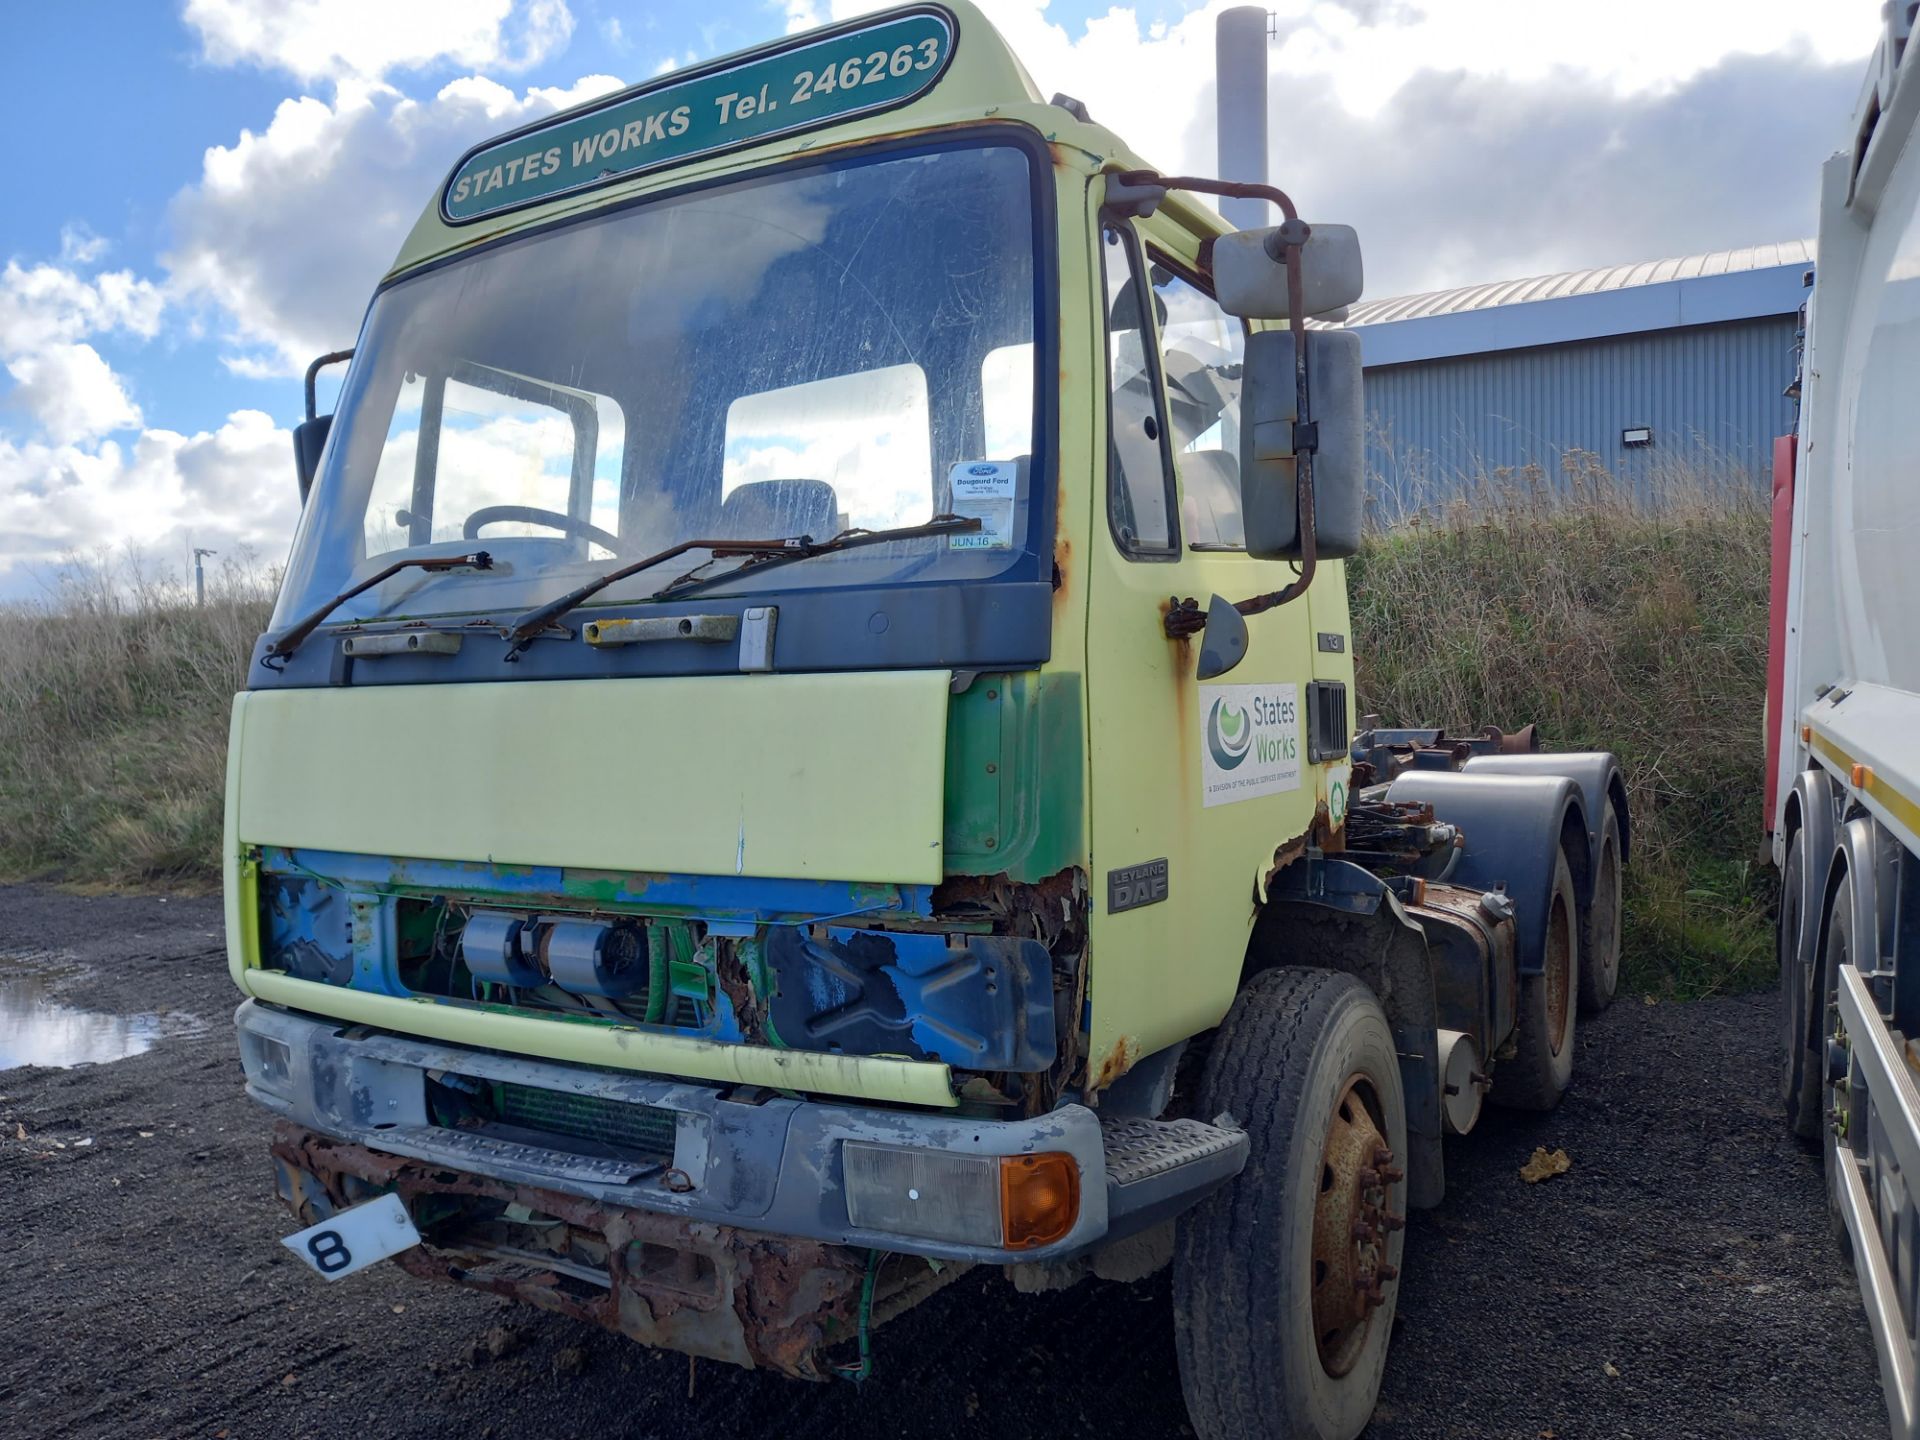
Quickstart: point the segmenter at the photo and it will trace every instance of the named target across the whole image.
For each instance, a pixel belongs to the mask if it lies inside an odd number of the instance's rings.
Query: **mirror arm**
[[[305,417],[308,422],[317,419],[316,383],[319,371],[330,365],[350,360],[354,353],[353,348],[321,355],[311,363],[306,372],[304,385]]]
[[[1258,183],[1225,181],[1202,177],[1162,176],[1151,170],[1123,172],[1118,178],[1121,185],[1185,190],[1233,198],[1264,199],[1279,207],[1285,220],[1268,242],[1269,255],[1286,266],[1289,328],[1294,344],[1297,416],[1293,440],[1296,467],[1296,501],[1301,554],[1299,574],[1288,586],[1234,603],[1234,607],[1242,616],[1262,613],[1295,600],[1306,592],[1315,576],[1317,557],[1312,463],[1318,440],[1317,428],[1311,420],[1309,363],[1305,329],[1302,251],[1312,231],[1300,218],[1290,197],[1277,187]],[[1205,629],[1205,616],[1194,600],[1171,604],[1163,617],[1164,632],[1171,638],[1186,638]]]

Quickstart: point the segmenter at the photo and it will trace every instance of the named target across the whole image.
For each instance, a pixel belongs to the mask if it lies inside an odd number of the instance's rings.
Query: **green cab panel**
[[[986,875],[1005,873],[1011,880],[1032,883],[1085,861],[1082,679],[1073,672],[979,674],[951,702],[947,732],[945,850],[948,873]]]

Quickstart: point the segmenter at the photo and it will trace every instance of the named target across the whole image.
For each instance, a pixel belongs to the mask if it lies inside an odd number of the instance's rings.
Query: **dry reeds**
[[[1533,469],[1475,477],[1459,499],[1404,516],[1349,564],[1359,707],[1395,724],[1442,724],[1458,729],[1537,722],[1549,749],[1613,749],[1626,769],[1634,823],[1625,944],[1628,982],[1683,995],[1765,981],[1772,968],[1768,881],[1752,862],[1761,842],[1769,526],[1764,494],[1753,479],[1705,468],[1676,470],[1633,490],[1618,483],[1590,457],[1575,455],[1557,478]]]
[[[159,577],[138,554],[68,563],[41,602],[0,607],[0,816],[0,873],[120,884],[204,885],[217,877],[228,716],[232,696],[244,681],[251,645],[269,618],[273,577],[242,561],[216,569],[203,607],[181,583]]]

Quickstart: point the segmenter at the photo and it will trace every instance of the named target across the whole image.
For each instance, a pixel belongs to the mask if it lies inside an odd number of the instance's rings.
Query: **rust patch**
[[[822,1348],[852,1335],[866,1259],[855,1249],[604,1205],[555,1191],[513,1184],[346,1144],[279,1121],[270,1151],[277,1164],[312,1183],[291,1185],[294,1210],[306,1225],[382,1192],[398,1193],[422,1230],[423,1244],[394,1257],[404,1269],[422,1279],[452,1281],[621,1333],[646,1345],[809,1379],[823,1378],[816,1362]],[[534,1222],[509,1220],[507,1206],[524,1206]],[[327,1198],[326,1208],[315,1203],[314,1186]]]
[[[1306,854],[1310,847],[1330,854],[1345,850],[1345,827],[1333,825],[1327,801],[1321,799],[1316,805],[1313,817],[1307,830],[1277,846],[1274,852],[1274,862],[1262,879],[1262,892],[1270,891],[1276,879],[1283,870]]]
[[[718,952],[714,969],[719,986],[732,1005],[743,1035],[750,1041],[765,1043],[765,1032],[759,1003],[746,967],[738,952],[738,946],[725,946]]]
[[[1137,1063],[1140,1057],[1140,1048],[1137,1036],[1121,1035],[1107,1053],[1100,1058],[1097,1066],[1091,1066],[1087,1088],[1090,1094],[1106,1088],[1123,1076]]]
[[[1195,735],[1195,690],[1191,682],[1195,672],[1194,644],[1191,634],[1168,634],[1167,642],[1170,674],[1175,692],[1176,709],[1175,714],[1177,743],[1176,763],[1182,763],[1185,756],[1191,753]],[[1169,597],[1158,605],[1163,633],[1169,632],[1169,618],[1181,606],[1178,597]]]
[[[1065,606],[1070,596],[1072,569],[1072,543],[1070,537],[1063,534],[1057,536],[1054,552],[1052,581],[1054,605],[1057,611]]]

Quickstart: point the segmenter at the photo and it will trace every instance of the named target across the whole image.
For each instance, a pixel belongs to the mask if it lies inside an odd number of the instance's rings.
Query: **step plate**
[[[1219,1156],[1246,1145],[1245,1132],[1212,1126],[1190,1118],[1163,1121],[1132,1119],[1105,1121],[1102,1126],[1107,1178],[1110,1184],[1123,1187],[1147,1181],[1193,1163]]]

